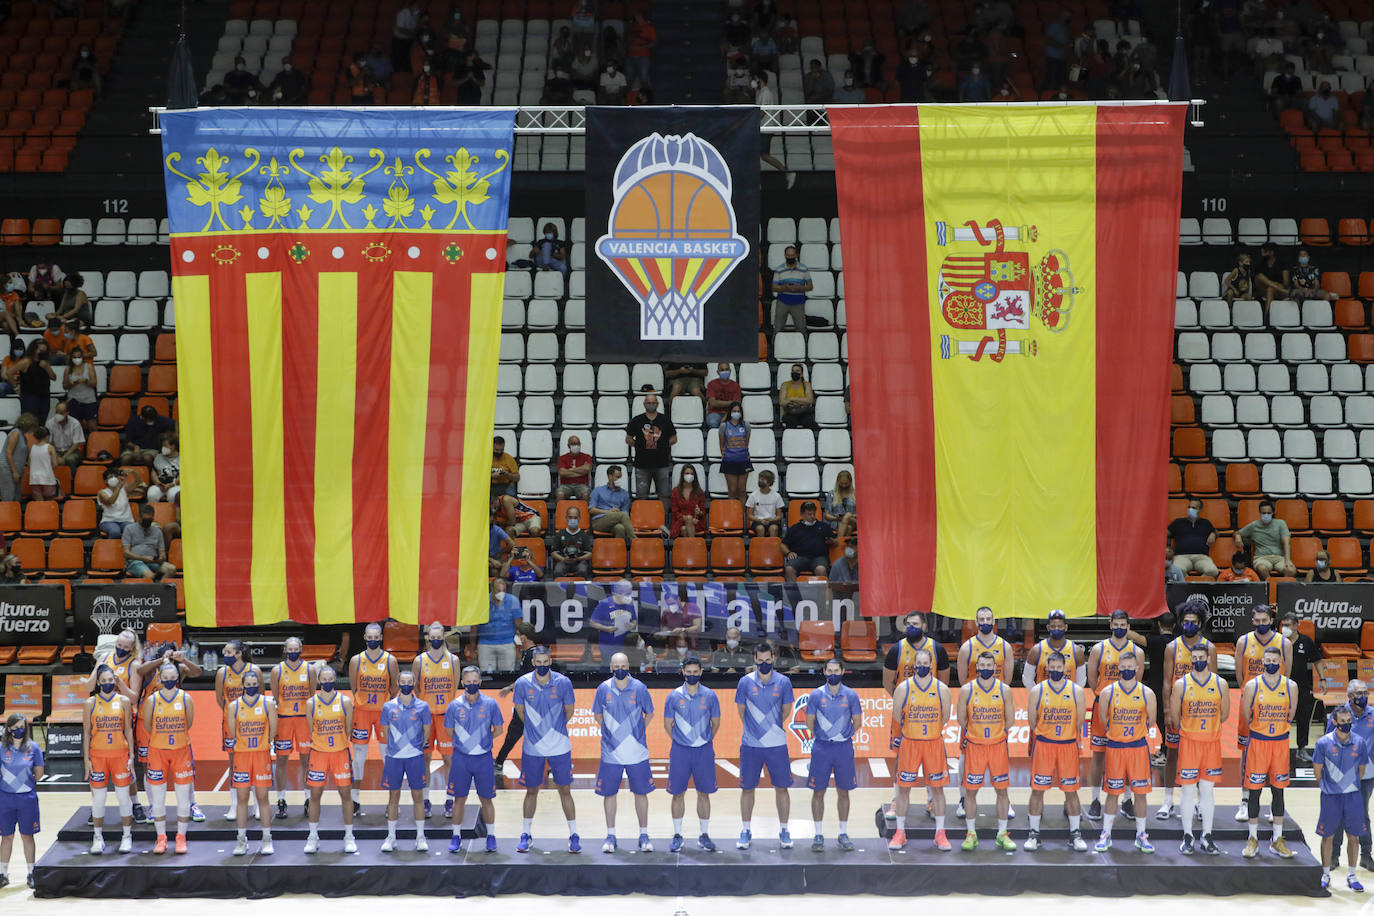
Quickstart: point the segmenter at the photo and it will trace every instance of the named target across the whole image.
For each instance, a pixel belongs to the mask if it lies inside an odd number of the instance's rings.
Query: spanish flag
[[[865,106],[830,110],[844,256],[856,480],[862,511],[861,571],[868,614],[927,610],[969,619],[984,604],[1000,617],[1043,617],[1055,607],[1074,617],[1125,608],[1133,617],[1155,616],[1163,609],[1172,324],[1186,105],[1142,102],[1120,106],[959,105]]]
[[[486,620],[488,500],[513,130],[513,111],[363,110],[294,108],[169,111],[162,123],[177,325],[184,568],[188,623],[223,627],[280,622],[335,624],[393,618],[403,622],[471,623]]]

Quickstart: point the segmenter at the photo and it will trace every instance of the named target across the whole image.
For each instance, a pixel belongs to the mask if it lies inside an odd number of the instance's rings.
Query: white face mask
[[[580,519],[573,517],[568,517],[567,529],[571,531],[577,531],[580,525]]]
[[[1284,626],[1281,630],[1283,636],[1290,639],[1293,637],[1294,633],[1292,626]]]
[[[1260,519],[1263,523],[1267,524],[1272,521],[1273,517],[1272,513],[1263,513],[1260,515]]]
[[[83,362],[83,357],[77,356],[71,357],[71,361],[73,365],[81,365]]]
[[[170,456],[172,454],[172,450],[170,446],[162,446],[161,451],[162,455],[166,456]]]
[[[739,639],[727,639],[726,644],[728,648],[733,650],[739,646]]]
[[[577,455],[581,453],[581,448],[579,444],[570,444],[568,448],[570,454]]]
[[[742,415],[740,411],[732,411],[730,414],[730,419],[735,421],[739,421]]]
[[[108,487],[113,488],[117,487],[119,483],[119,479],[116,477],[110,476],[112,477],[107,477],[106,482]]]
[[[684,474],[683,477],[683,481],[687,483],[694,483],[696,479],[695,474]]]
[[[685,656],[689,648],[685,646],[677,646],[676,649],[677,653],[680,657]]]

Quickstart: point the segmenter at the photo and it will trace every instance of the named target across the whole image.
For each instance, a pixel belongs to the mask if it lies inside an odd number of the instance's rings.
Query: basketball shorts
[[[853,745],[852,741],[831,742],[817,740],[813,743],[807,787],[814,791],[827,789],[832,777],[837,790],[849,791],[857,787]]]
[[[379,787],[384,790],[397,791],[402,789],[403,783],[412,790],[424,790],[427,783],[423,756],[418,755],[402,758],[385,757]]]
[[[1258,789],[1267,785],[1276,788],[1287,788],[1290,776],[1289,759],[1289,736],[1285,734],[1271,739],[1262,739],[1252,735],[1245,754],[1245,777],[1244,786],[1248,789]]]
[[[309,720],[304,716],[294,716],[290,717],[278,717],[276,735],[273,745],[278,756],[288,756],[294,752],[303,756],[307,755],[311,748],[311,738]]]
[[[15,793],[0,791],[0,836],[10,837],[17,831],[23,836],[32,836],[40,833],[40,813],[37,792]]]
[[[168,782],[178,785],[188,785],[193,783],[194,775],[194,764],[189,747],[169,748],[150,747],[145,782],[150,785],[164,785]]]
[[[1167,748],[1177,749],[1180,744],[1181,736],[1181,732],[1165,727],[1165,744]]]
[[[1105,754],[1104,790],[1109,794],[1116,795],[1125,794],[1129,788],[1133,793],[1147,794],[1151,786],[1151,773],[1149,751],[1143,740],[1139,744],[1123,747],[1107,746]]]
[[[381,710],[359,707],[355,706],[351,736],[352,742],[356,744],[367,744],[370,739],[385,744],[387,740],[386,730],[381,727],[380,720]]]
[[[672,742],[670,746],[670,751],[667,787],[670,795],[680,795],[685,793],[690,783],[699,792],[706,794],[714,793],[717,789],[716,765],[713,745],[709,743],[694,747]]]
[[[1095,753],[1105,750],[1107,744],[1105,715],[1100,715],[1103,711],[1099,703],[1094,703],[1091,718],[1091,746]]]
[[[91,772],[89,782],[90,788],[105,788],[110,785],[124,787],[131,785],[131,774],[129,768],[129,756],[127,751],[110,752],[104,753],[92,751],[90,755],[91,759]]]
[[[595,788],[596,794],[603,797],[613,796],[618,793],[623,781],[627,781],[631,793],[635,795],[647,795],[655,789],[649,761],[645,760],[632,764],[618,764],[603,760],[599,764]]]
[[[1324,793],[1320,794],[1320,805],[1316,833],[1323,837],[1337,837],[1343,833],[1349,836],[1357,836],[1363,833],[1365,826],[1365,814],[1361,794],[1358,790],[1338,795]]]
[[[270,753],[266,750],[245,751],[240,750],[234,757],[231,779],[235,789],[249,787],[270,788],[273,782],[272,761]]]
[[[1037,736],[1033,744],[1031,758],[1031,780],[1033,789],[1040,790],[1056,787],[1067,792],[1079,789],[1079,750],[1077,740],[1055,741]]]
[[[1248,723],[1238,719],[1237,722],[1237,746],[1244,747],[1248,745],[1250,733]]]
[[[545,757],[526,753],[522,754],[520,784],[524,789],[539,788],[543,785],[546,771],[552,774],[555,785],[562,786],[571,786],[573,774],[571,751],[557,756]]]
[[[148,758],[149,738],[149,734],[143,723],[141,715],[136,720],[134,729],[136,760],[146,762]]]
[[[1220,739],[1203,741],[1184,734],[1181,738],[1178,755],[1177,768],[1177,785],[1195,785],[1199,780],[1215,783],[1220,780],[1222,773],[1222,759]]]
[[[351,752],[347,750],[323,751],[311,748],[308,760],[306,783],[309,788],[319,788],[325,786],[331,779],[336,787],[342,788],[350,786],[352,781],[352,769]]]
[[[428,744],[423,749],[444,757],[450,757],[453,753],[452,735],[449,729],[441,727],[445,717],[445,710],[436,711],[431,709],[432,722],[434,723]]]
[[[470,791],[475,791],[479,798],[490,799],[495,798],[495,778],[492,752],[473,755],[458,753],[453,754],[447,791],[448,794],[456,798],[466,797]]]
[[[754,790],[758,785],[762,771],[766,765],[770,784],[775,788],[789,788],[792,784],[792,777],[787,749],[784,745],[769,747],[756,747],[742,744],[740,751],[740,764],[739,787],[743,790]]]
[[[899,748],[897,759],[897,778],[900,785],[910,787],[918,784],[918,780],[923,774],[926,784],[931,787],[943,787],[949,785],[948,761],[944,742],[942,738],[928,739],[903,738]]]
[[[1009,755],[1007,743],[1004,741],[992,744],[967,743],[963,749],[964,763],[963,785],[965,789],[975,790],[987,785],[1002,789],[1009,785]]]

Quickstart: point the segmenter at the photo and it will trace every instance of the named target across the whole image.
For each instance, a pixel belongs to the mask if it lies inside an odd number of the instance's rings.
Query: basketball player
[[[942,733],[951,710],[951,694],[948,686],[935,677],[933,671],[933,653],[924,647],[915,652],[913,674],[898,685],[893,695],[893,713],[891,721],[891,748],[897,751],[897,794],[893,806],[897,827],[887,847],[892,851],[904,849],[907,841],[904,828],[909,807],[910,790],[923,773],[931,798],[931,807],[936,826],[934,847],[946,852],[951,848],[945,832],[946,801],[944,787],[949,784],[948,765]]]
[[[166,822],[166,784],[170,780],[175,788],[178,818],[175,852],[182,855],[187,852],[187,829],[191,815],[190,788],[194,780],[194,766],[189,738],[194,719],[194,704],[189,694],[178,686],[180,677],[176,664],[166,663],[158,671],[161,687],[144,701],[140,717],[149,736],[149,750],[147,780],[151,811],[157,833],[153,854],[164,854],[167,849]]]
[[[1178,775],[1182,798],[1181,818],[1184,834],[1179,851],[1187,856],[1194,853],[1193,810],[1199,799],[1202,818],[1202,851],[1210,855],[1221,854],[1212,839],[1215,810],[1214,788],[1222,773],[1221,726],[1229,714],[1229,696],[1227,686],[1218,674],[1209,670],[1209,658],[1201,652],[1192,655],[1193,670],[1172,686],[1170,718],[1179,724]]]
[[[261,678],[262,673],[258,666],[249,661],[241,639],[233,639],[226,643],[221,652],[223,663],[216,673],[215,694],[222,716],[226,715],[227,705],[242,695],[242,677],[247,670],[255,670]],[[234,751],[230,746],[228,734],[228,722],[226,716],[222,734],[222,746],[227,756],[230,773],[234,768]],[[225,820],[237,820],[237,795],[231,792],[229,804],[224,815]],[[278,816],[284,816],[285,810],[279,806]]]
[[[279,723],[276,701],[261,694],[261,676],[255,669],[244,672],[241,696],[231,702],[226,710],[227,730],[236,753],[231,778],[234,793],[237,797],[237,837],[233,855],[238,856],[246,855],[248,850],[247,825],[250,795],[256,794],[260,813],[264,813],[261,854],[270,856],[274,851],[271,834],[271,812],[268,795],[272,782],[271,752]]]
[[[482,674],[477,666],[466,666],[461,673],[463,693],[450,703],[445,714],[444,727],[450,734],[453,751],[448,794],[456,799],[452,816],[452,835],[449,846],[449,853],[461,852],[461,830],[465,819],[468,790],[474,789],[480,800],[481,816],[488,827],[485,848],[488,853],[497,852],[497,842],[493,832],[494,822],[495,773],[492,754],[493,741],[502,731],[504,721],[498,701],[481,693]]]
[[[1028,689],[1046,680],[1048,671],[1047,660],[1053,654],[1060,654],[1064,660],[1066,679],[1081,686],[1086,686],[1086,674],[1085,653],[1082,646],[1067,639],[1068,626],[1065,611],[1053,608],[1048,615],[1048,635],[1029,649],[1023,667],[1023,685]]]
[[[964,761],[963,787],[965,791],[967,835],[961,846],[962,851],[974,851],[978,845],[976,828],[978,790],[989,780],[995,791],[998,822],[996,847],[1009,851],[1016,849],[1007,832],[1009,813],[1009,770],[1008,733],[1013,726],[1015,713],[1012,689],[999,679],[993,652],[982,651],[975,659],[976,681],[961,686],[956,702],[956,712],[961,732]]]
[[[446,646],[443,624],[436,621],[430,624],[427,630],[427,649],[412,662],[417,694],[430,708],[432,721],[438,723],[443,721],[448,705],[459,691],[459,676],[460,662]],[[435,726],[431,731],[431,745],[426,750],[424,759],[425,773],[431,773],[430,764],[431,755],[436,751],[442,759],[440,770],[441,785],[447,787],[452,746],[447,730]],[[453,796],[445,796],[445,818],[452,818]],[[429,817],[432,811],[431,800],[425,799],[425,817]]]
[[[911,677],[914,672],[916,652],[921,649],[927,649],[932,655],[935,677],[948,686],[950,675],[950,663],[946,652],[940,644],[926,634],[926,617],[921,611],[911,611],[902,619],[903,637],[889,649],[884,658],[883,686],[890,696],[895,692],[896,686]],[[896,820],[895,805],[897,796],[901,788],[899,780],[894,776],[894,798],[886,810],[885,819]],[[927,804],[933,806],[933,801]]]
[[[552,671],[551,653],[545,645],[535,646],[533,657],[534,670],[517,679],[513,696],[513,713],[523,721],[525,730],[522,749],[520,782],[526,791],[522,811],[522,832],[516,851],[528,854],[532,841],[531,830],[540,789],[545,779],[546,768],[551,773],[569,828],[569,853],[580,853],[581,847],[576,822],[575,805],[570,789],[572,778],[571,744],[566,725],[575,708],[575,691],[568,677]]]
[[[311,748],[311,736],[305,707],[315,692],[316,680],[310,664],[302,659],[302,640],[292,635],[283,642],[283,660],[270,669],[270,688],[276,704],[276,723],[274,743],[276,754],[275,773],[277,789],[277,818],[284,818],[287,814],[286,787],[288,783],[289,762],[293,752],[298,758],[303,795],[309,795],[306,786],[307,758]]]
[[[1361,804],[1360,785],[1368,768],[1368,749],[1361,737],[1353,734],[1353,717],[1349,706],[1339,706],[1332,713],[1333,730],[1318,739],[1313,757],[1313,771],[1321,789],[1319,818],[1316,831],[1321,838],[1322,888],[1327,889],[1330,883],[1330,868],[1338,862],[1339,854],[1336,843],[1340,833],[1345,832],[1348,864],[1347,885],[1352,890],[1361,894],[1365,888],[1355,875],[1360,835],[1367,826],[1365,813]]]
[[[1138,670],[1143,668],[1143,656],[1140,647],[1144,645],[1145,639],[1132,631],[1127,611],[1117,608],[1111,613],[1110,623],[1111,637],[1095,644],[1089,652],[1086,665],[1086,684],[1092,697],[1099,697],[1107,687],[1116,682],[1119,658],[1124,654],[1136,654],[1138,661]],[[1092,752],[1089,781],[1091,801],[1086,815],[1093,821],[1100,821],[1102,813],[1100,796],[1105,764],[1106,735],[1104,718],[1094,710],[1091,727],[1091,746]]]
[[[683,848],[682,823],[685,812],[685,794],[690,780],[696,791],[696,809],[700,827],[697,846],[704,851],[713,852],[717,849],[709,835],[710,797],[717,789],[714,738],[719,729],[721,718],[718,698],[710,688],[700,684],[701,662],[697,655],[688,654],[681,667],[684,683],[671,692],[664,705],[663,725],[671,740],[668,779],[674,835],[668,851],[676,853]]]
[[[318,832],[322,795],[326,783],[332,779],[339,793],[344,824],[344,852],[350,854],[358,852],[353,833],[353,812],[350,793],[352,777],[349,743],[352,721],[352,701],[336,691],[336,672],[324,664],[317,673],[317,692],[306,703],[306,716],[310,728],[311,746],[306,782],[309,792],[307,815],[309,830],[304,852],[308,854],[317,853],[319,846]]]
[[[1270,787],[1273,828],[1269,850],[1285,859],[1294,856],[1283,838],[1284,790],[1289,782],[1289,747],[1290,725],[1296,710],[1298,694],[1295,683],[1284,675],[1281,648],[1271,645],[1263,655],[1263,673],[1244,685],[1241,703],[1241,720],[1249,735],[1249,742],[1244,755],[1244,767],[1248,814],[1248,838],[1242,856],[1253,859],[1258,853],[1258,836],[1260,793],[1265,784]]]
[[[601,755],[595,790],[603,799],[608,834],[601,851],[612,854],[617,848],[615,829],[617,797],[623,778],[628,781],[639,826],[638,848],[642,852],[652,852],[653,847],[647,831],[648,817],[648,794],[655,788],[648,760],[646,729],[653,712],[652,698],[643,682],[630,675],[628,656],[623,653],[615,653],[610,660],[611,675],[597,687],[592,710],[601,734]]]
[[[414,671],[406,669],[399,672],[395,681],[399,695],[384,702],[377,725],[388,738],[383,746],[384,756],[380,787],[390,793],[386,813],[388,834],[381,846],[381,852],[391,852],[395,850],[400,795],[403,780],[411,791],[416,835],[416,851],[426,851],[428,847],[425,831],[424,797],[428,781],[424,766],[424,750],[430,743],[431,714],[429,706],[414,696]]]
[[[794,696],[790,679],[774,670],[774,648],[766,639],[754,647],[755,668],[738,681],[735,700],[742,729],[739,779],[742,828],[736,848],[748,850],[752,841],[751,821],[756,790],[763,767],[767,766],[769,779],[774,789],[780,827],[779,840],[782,849],[792,848],[793,842],[789,831],[791,770],[786,744],[785,728],[793,710]]]
[[[383,649],[383,630],[380,623],[368,623],[364,631],[365,650],[349,660],[348,679],[354,702],[354,720],[351,737],[351,750],[354,776],[352,794],[355,815],[362,813],[359,794],[370,742],[373,737],[383,746],[388,740],[387,731],[380,723],[380,714],[385,703],[398,696],[399,666],[394,656]]]
[[[86,684],[87,690],[94,692],[98,686],[101,666],[108,666],[116,676],[116,692],[136,700],[138,687],[135,681],[136,667],[139,663],[140,647],[137,635],[132,629],[125,629],[118,634],[113,645],[95,652],[95,666]]]
[[[814,737],[807,785],[812,791],[813,838],[811,848],[814,853],[824,851],[822,828],[825,793],[832,774],[837,794],[837,812],[839,820],[838,846],[846,852],[855,848],[848,835],[849,794],[857,785],[854,761],[853,734],[862,727],[862,707],[858,694],[851,688],[843,684],[844,668],[842,661],[837,656],[826,662],[824,672],[826,683],[812,691],[808,697],[805,716],[807,725]]]
[[[1098,705],[1106,725],[1105,789],[1108,796],[1103,816],[1103,830],[1094,848],[1099,854],[1112,848],[1111,832],[1121,796],[1129,786],[1134,795],[1133,816],[1136,826],[1135,847],[1143,853],[1153,853],[1154,849],[1147,834],[1147,797],[1151,784],[1151,770],[1146,736],[1155,723],[1156,705],[1153,691],[1138,681],[1140,666],[1139,653],[1122,654],[1118,660],[1118,680],[1106,688],[1099,698]]]
[[[1273,607],[1266,605],[1257,605],[1252,612],[1252,631],[1241,635],[1236,641],[1235,652],[1236,675],[1238,684],[1243,685],[1264,673],[1264,653],[1270,646],[1280,647],[1282,655],[1282,673],[1286,677],[1291,674],[1293,656],[1292,643],[1273,627],[1274,621]],[[1248,730],[1238,722],[1237,743],[1244,749],[1248,743]],[[1248,805],[1242,800],[1234,819],[1239,822],[1248,820]]]
[[[962,644],[958,652],[956,665],[961,684],[971,683],[976,677],[976,659],[981,652],[987,651],[993,653],[999,679],[1006,683],[1011,683],[1014,666],[1013,650],[1009,642],[996,633],[995,618],[991,608],[985,606],[978,609],[975,616],[977,632]]]
[[[135,783],[131,788],[134,822],[152,824],[152,819],[138,800],[138,788],[145,783],[147,765],[149,735],[138,712],[149,697],[161,687],[157,670],[164,664],[174,664],[178,671],[178,687],[188,678],[199,678],[204,672],[200,665],[167,643],[159,652],[152,647],[144,647],[143,654],[151,656],[147,661],[140,661],[132,666],[135,717],[134,728],[135,752],[134,767]],[[202,823],[206,819],[196,802],[195,786],[191,785],[191,820]],[[121,683],[119,691],[129,697]]]
[[[1086,690],[1067,679],[1064,656],[1055,652],[1046,659],[1047,679],[1031,688],[1028,695],[1028,717],[1033,735],[1031,747],[1032,789],[1029,805],[1030,830],[1023,849],[1036,852],[1041,846],[1040,828],[1045,792],[1056,783],[1064,795],[1070,830],[1070,847],[1076,851],[1086,851],[1087,845],[1080,831],[1079,766],[1078,739],[1086,714]]]
[[[97,692],[83,704],[83,756],[85,764],[85,777],[91,787],[93,828],[91,855],[104,853],[103,825],[108,787],[113,784],[119,807],[123,831],[119,851],[126,854],[132,847],[132,803],[129,790],[132,774],[134,700],[118,692],[118,676],[108,664],[101,664],[96,668]]]
[[[1174,685],[1194,670],[1193,655],[1205,655],[1208,659],[1208,670],[1215,672],[1217,668],[1217,650],[1215,645],[1201,635],[1205,625],[1206,605],[1203,600],[1191,599],[1180,604],[1175,610],[1181,634],[1166,646],[1164,652],[1163,704],[1166,718],[1165,731],[1166,764],[1165,771],[1165,798],[1160,810],[1164,811],[1172,807],[1174,799],[1174,787],[1177,781],[1178,751],[1180,740],[1179,723],[1172,719],[1172,690]]]

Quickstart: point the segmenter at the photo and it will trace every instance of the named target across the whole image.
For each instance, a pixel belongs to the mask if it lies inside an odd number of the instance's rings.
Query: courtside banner
[[[1267,583],[1242,581],[1222,582],[1197,581],[1195,582],[1171,583],[1166,586],[1166,604],[1171,609],[1189,599],[1202,599],[1207,605],[1207,635],[1219,641],[1230,642],[1251,629],[1251,617],[1255,606],[1268,603],[1269,588]]]
[[[490,443],[493,426],[508,209],[514,110],[289,108],[168,111],[161,120],[176,308],[181,440],[186,473],[182,498],[187,619],[192,625],[224,627],[292,621],[322,625],[386,619],[472,623],[485,620]]]
[[[586,229],[587,359],[606,362],[757,360],[760,112],[751,107],[588,108],[587,112]]]
[[[1122,106],[946,105],[834,107],[830,112],[844,253],[856,477],[865,514],[861,575],[865,590],[893,596],[888,614],[919,608],[966,619],[986,604],[999,616],[1042,618],[1055,607],[1074,617],[1125,608],[1133,618],[1154,617],[1166,607],[1158,544],[1166,522],[1172,311],[1177,261],[1184,104],[1143,103]]]
[[[61,586],[47,585],[0,585],[0,645],[52,645],[64,643],[66,630],[65,597]]]

